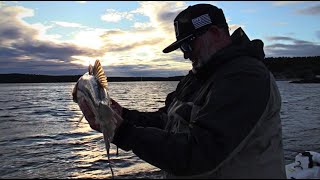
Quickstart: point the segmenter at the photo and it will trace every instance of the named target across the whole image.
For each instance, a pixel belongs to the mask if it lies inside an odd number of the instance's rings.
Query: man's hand
[[[121,105],[116,102],[116,101],[111,98],[111,104],[110,106],[115,113],[114,116],[116,123],[116,129],[121,125],[123,121],[122,114],[123,109]]]
[[[87,104],[87,103],[83,98],[81,101],[80,99],[79,106],[89,124],[91,128],[99,132],[102,132],[100,128],[100,126],[95,120],[95,116],[91,109],[90,108]],[[111,100],[112,104],[110,106],[115,113],[113,118],[114,118],[116,125],[117,128],[121,125],[123,121],[122,116],[122,106],[112,99]]]
[[[110,106],[118,115],[122,117],[122,111],[123,109],[121,105],[116,102],[116,101],[111,98],[111,106]]]

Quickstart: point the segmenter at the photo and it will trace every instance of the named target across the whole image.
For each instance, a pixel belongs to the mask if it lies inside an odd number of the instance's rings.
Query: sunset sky
[[[263,39],[266,57],[293,56],[320,56],[320,2],[314,1],[266,1],[260,2],[240,1],[170,1],[166,2],[154,1],[45,1],[0,1],[0,74],[15,73],[54,75],[79,75],[85,73],[88,65],[96,59],[100,59],[108,76],[159,76],[164,77],[185,75],[191,68],[190,60],[185,60],[180,50],[165,54],[161,51],[176,39],[173,24],[173,20],[177,14],[188,6],[200,3],[210,3],[223,9],[232,34],[237,27],[242,27],[250,39]]]

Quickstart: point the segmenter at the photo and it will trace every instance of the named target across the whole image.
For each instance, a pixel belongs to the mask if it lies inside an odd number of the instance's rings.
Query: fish
[[[110,107],[112,103],[109,93],[107,77],[103,69],[99,60],[97,59],[94,64],[94,67],[90,64],[88,68],[88,71],[79,78],[74,87],[72,93],[73,101],[78,104],[82,112],[86,112],[90,111],[94,116],[96,124],[98,124],[103,135],[105,146],[110,167],[112,173],[112,177],[114,177],[113,171],[110,162],[110,152],[109,154],[110,146],[110,142],[112,142],[117,122],[114,116],[120,116]],[[84,115],[79,119],[78,124],[83,119]]]

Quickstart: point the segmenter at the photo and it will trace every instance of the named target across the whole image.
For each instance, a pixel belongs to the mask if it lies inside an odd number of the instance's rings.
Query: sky
[[[162,50],[176,40],[173,24],[173,20],[179,12],[191,5],[202,3],[211,4],[223,9],[231,33],[239,27],[243,29],[250,39],[261,39],[264,43],[264,50],[267,57],[283,57],[320,56],[320,2],[314,1],[0,1],[0,74],[15,73],[51,75],[80,75],[86,72],[89,64],[93,64],[96,59],[100,59],[107,76],[114,77],[127,77],[131,76],[140,77],[165,77],[186,75],[191,68],[191,62],[183,58],[183,53],[179,50],[165,54]]]

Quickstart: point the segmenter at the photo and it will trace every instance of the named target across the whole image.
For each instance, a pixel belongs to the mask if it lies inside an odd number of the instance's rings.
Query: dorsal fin
[[[89,64],[88,71],[89,75],[93,75],[93,71],[92,73],[93,69],[93,68],[91,64]]]
[[[106,76],[99,60],[97,59],[95,62],[94,66],[93,67],[93,76],[95,76],[99,82],[99,83],[103,88],[107,89],[108,87],[107,81],[107,77]]]

